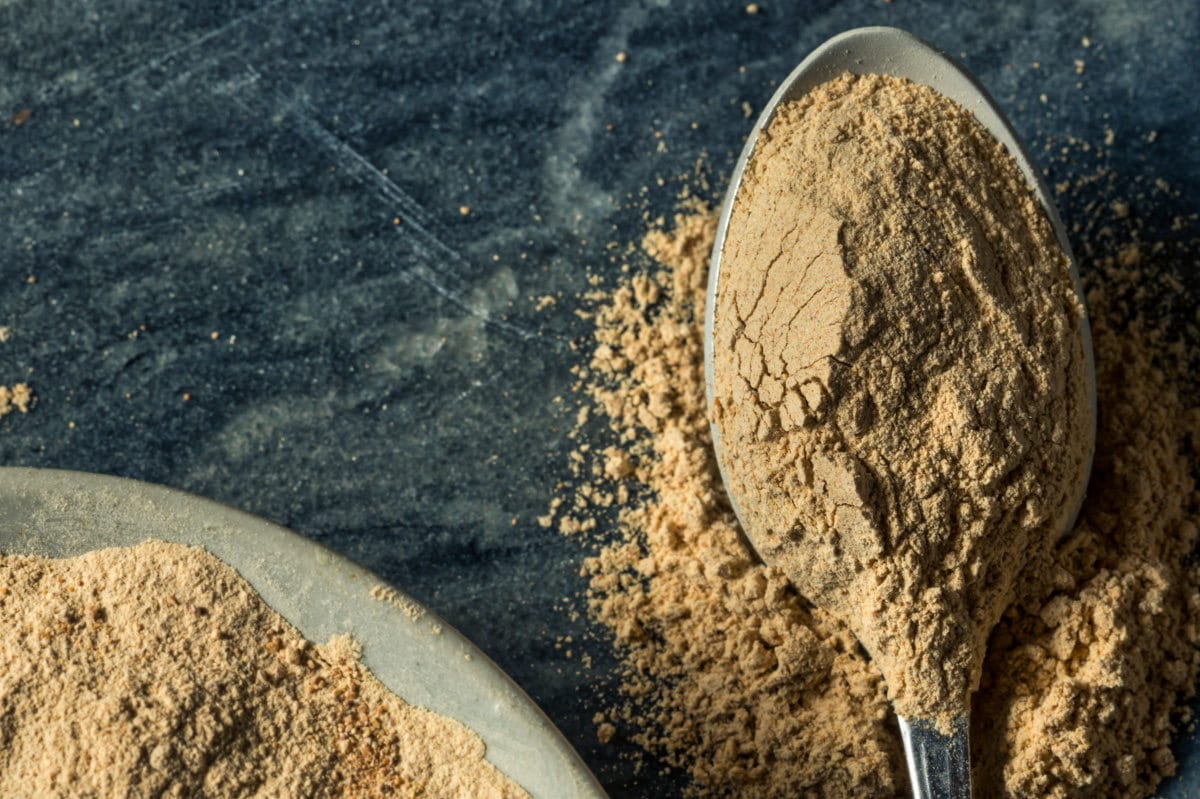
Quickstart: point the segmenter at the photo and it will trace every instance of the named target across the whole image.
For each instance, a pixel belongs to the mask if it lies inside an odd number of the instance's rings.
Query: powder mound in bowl
[[[0,796],[391,797],[527,797],[526,793],[486,761],[483,740],[459,722],[410,705],[391,693],[360,663],[358,646],[346,636],[324,645],[312,645],[270,607],[233,569],[202,549],[150,541],[135,547],[106,549],[65,560],[16,555],[0,556]]]
[[[1012,157],[969,112],[928,88],[892,77],[845,75],[782,107],[760,141],[742,182],[729,225],[716,310],[713,413],[726,457],[727,478],[751,537],[766,560],[780,566],[805,597],[843,618],[877,660],[898,713],[948,726],[979,682],[987,636],[1013,598],[1017,576],[1031,558],[1046,557],[1067,526],[1092,443],[1081,326],[1083,314],[1065,254]]]

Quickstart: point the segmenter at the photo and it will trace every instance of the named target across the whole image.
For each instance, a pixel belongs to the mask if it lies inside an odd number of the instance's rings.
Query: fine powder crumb
[[[0,385],[0,416],[4,416],[15,410],[21,413],[28,413],[34,398],[31,388],[26,383],[17,383],[10,387]]]
[[[106,796],[521,797],[528,795],[486,761],[483,740],[460,723],[406,703],[390,692],[361,665],[357,644],[344,635],[325,645],[313,645],[273,611],[235,571],[201,549],[150,541],[135,547],[100,550],[64,561],[10,554],[0,560],[0,796]]]
[[[402,612],[413,622],[419,621],[424,614],[424,609],[414,601],[402,596],[393,588],[385,584],[378,584],[369,591],[370,596],[377,601],[391,605]]]
[[[714,409],[729,481],[748,532],[764,559],[781,567],[804,597],[844,619],[877,661],[899,714],[935,722],[947,731],[978,683],[987,637],[1009,603],[1025,563],[1045,557],[1069,522],[1091,452],[1091,424],[1080,326],[1083,313],[1068,266],[1048,220],[1012,158],[969,112],[926,87],[893,77],[844,75],[781,107],[760,140],[735,202],[724,249],[714,337]]]
[[[798,597],[781,571],[758,563],[728,506],[711,451],[703,375],[702,318],[706,273],[717,221],[709,211],[694,208],[644,239],[654,265],[595,298],[594,357],[579,373],[580,385],[631,465],[615,480],[604,471],[613,453],[581,437],[578,476],[593,500],[572,499],[572,516],[606,519],[605,501],[620,497],[616,532],[585,565],[590,611],[611,633],[623,665],[622,700],[597,717],[598,735],[633,742],[693,777],[690,795],[761,797],[890,797],[904,793],[907,782],[898,734],[880,673],[844,624]],[[1076,528],[1058,543],[1051,568],[1036,571],[1026,599],[1007,611],[988,644],[982,680],[974,701],[972,740],[977,795],[1026,798],[1145,797],[1176,768],[1169,741],[1190,720],[1184,705],[1200,672],[1199,575],[1181,557],[1196,545],[1200,500],[1189,469],[1200,454],[1200,414],[1189,374],[1198,354],[1137,314],[1155,280],[1149,263],[1115,255],[1130,248],[1106,225],[1084,247],[1098,375],[1099,423],[1096,460],[1089,493]]]

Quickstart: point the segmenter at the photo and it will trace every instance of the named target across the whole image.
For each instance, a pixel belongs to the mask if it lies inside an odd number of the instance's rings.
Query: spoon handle
[[[901,717],[899,721],[912,788],[913,799],[972,799],[969,747],[968,720],[964,715],[954,719],[952,734],[944,735],[928,722],[920,720],[911,721]]]

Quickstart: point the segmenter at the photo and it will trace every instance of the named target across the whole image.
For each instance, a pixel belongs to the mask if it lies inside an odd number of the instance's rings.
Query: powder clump
[[[6,386],[0,386],[0,416],[5,416],[15,410],[27,414],[35,398],[31,389],[26,383],[17,383],[10,387]]]
[[[135,547],[101,550],[66,560],[14,555],[0,556],[0,795],[76,796],[319,797],[527,797],[526,793],[485,761],[483,741],[459,722],[408,704],[390,692],[361,665],[357,644],[345,636],[314,646],[270,608],[235,571],[202,549],[151,541]]]
[[[762,555],[783,570],[806,598],[843,618],[877,660],[898,713],[948,727],[979,682],[987,636],[1013,598],[1018,576],[1027,560],[1045,557],[1068,523],[1091,452],[1091,420],[1080,331],[1083,315],[1068,265],[1048,220],[1012,158],[969,112],[925,87],[891,77],[844,75],[781,107],[760,141],[739,190],[724,247],[714,335],[714,412],[727,473],[744,521]]]

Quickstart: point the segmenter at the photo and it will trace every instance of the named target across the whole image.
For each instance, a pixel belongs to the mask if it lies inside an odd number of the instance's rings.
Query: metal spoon
[[[759,133],[769,126],[779,105],[802,97],[812,89],[844,73],[889,75],[904,78],[929,87],[973,112],[977,119],[1012,155],[1045,211],[1062,249],[1070,261],[1076,292],[1083,301],[1077,266],[1063,226],[1044,181],[1008,121],[983,87],[965,68],[908,32],[888,27],[870,27],[851,30],[831,38],[811,53],[787,78],[760,115],[735,167],[723,204],[711,262],[705,314],[705,369],[709,409],[713,403],[714,316],[726,233],[744,170],[753,156]],[[898,718],[915,799],[970,799],[971,791],[967,716],[956,718],[951,735],[944,735],[928,720]],[[1074,500],[1062,515],[1063,529],[1070,529],[1079,513],[1090,472],[1096,413],[1095,378],[1090,330],[1085,316],[1081,326],[1093,430],[1086,466],[1080,473]],[[711,428],[718,465],[728,488],[729,484],[718,428],[714,423]],[[737,499],[731,492],[730,500],[736,514],[742,519]]]

